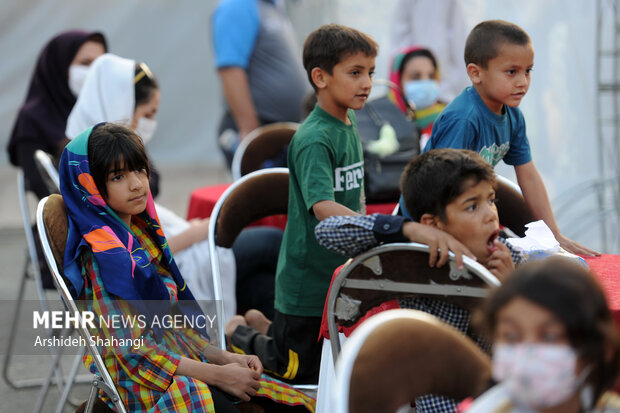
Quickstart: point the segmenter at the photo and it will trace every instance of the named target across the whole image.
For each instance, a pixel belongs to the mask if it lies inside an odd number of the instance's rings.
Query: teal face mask
[[[417,80],[409,81],[404,84],[404,90],[406,98],[414,103],[417,110],[425,109],[436,103],[439,95],[439,87],[437,81],[430,79],[425,80]]]

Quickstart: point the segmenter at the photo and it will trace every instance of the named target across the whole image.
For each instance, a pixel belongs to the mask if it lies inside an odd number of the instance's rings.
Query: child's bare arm
[[[321,221],[331,216],[360,215],[359,214],[344,206],[334,201],[324,200],[315,203],[312,208],[315,216],[320,221]]]
[[[172,237],[168,237],[168,242],[171,252],[174,254],[187,248],[197,242],[206,239],[208,235],[209,219],[196,219],[190,221],[190,227],[184,231]]]
[[[562,247],[566,250],[572,253],[589,256],[597,255],[601,254],[580,244],[562,235],[555,220],[546,189],[543,181],[532,160],[531,161],[526,164],[515,166],[515,170],[518,182],[523,194],[525,201],[536,219],[542,219],[551,230]]]

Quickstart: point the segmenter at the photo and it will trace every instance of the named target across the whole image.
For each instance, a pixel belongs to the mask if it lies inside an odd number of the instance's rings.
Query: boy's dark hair
[[[146,103],[150,100],[155,90],[159,88],[157,81],[148,67],[145,63],[140,63],[135,66],[134,84],[135,100],[135,105],[134,110],[138,105]]]
[[[371,57],[376,57],[378,50],[378,45],[371,37],[355,29],[337,24],[328,24],[322,26],[315,30],[306,38],[303,49],[303,65],[306,71],[311,85],[316,92],[317,88],[312,79],[311,71],[317,67],[331,74],[334,66],[351,54],[362,53]]]
[[[100,193],[104,199],[107,198],[107,193],[106,184],[109,173],[116,170],[120,170],[122,165],[124,170],[134,171],[135,170],[146,169],[148,177],[150,174],[150,164],[141,138],[131,130],[121,125],[110,123],[100,123],[94,127],[89,138],[88,145],[88,157],[92,177]]]
[[[466,65],[473,63],[483,68],[487,68],[488,62],[497,56],[499,47],[505,43],[523,46],[531,43],[529,35],[520,27],[515,24],[502,20],[488,20],[480,23],[473,28],[467,38],[465,48],[464,57]]]
[[[584,267],[568,259],[560,257],[552,257],[545,260],[529,263],[521,266],[503,282],[501,286],[491,293],[480,312],[476,314],[476,325],[492,337],[495,331],[498,312],[515,298],[523,298],[536,304],[550,312],[564,325],[569,342],[586,365],[594,366],[586,379],[594,388],[594,404],[604,391],[613,388],[620,369],[620,341],[614,319],[608,307],[604,292],[592,274]]]
[[[445,220],[445,207],[471,186],[471,180],[475,185],[482,181],[487,181],[495,186],[496,180],[493,168],[483,160],[479,154],[471,150],[453,149],[433,149],[419,156],[413,158],[406,167],[401,177],[400,187],[407,211],[414,220],[419,221],[425,213],[431,214]]]

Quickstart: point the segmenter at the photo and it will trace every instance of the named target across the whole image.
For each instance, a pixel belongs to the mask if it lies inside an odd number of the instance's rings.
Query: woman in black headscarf
[[[76,97],[86,76],[87,68],[94,59],[108,50],[104,35],[98,32],[68,31],[58,35],[49,41],[40,54],[30,84],[26,99],[19,112],[13,128],[7,149],[11,163],[22,168],[28,188],[40,198],[50,194],[34,162],[34,151],[40,149],[55,156],[59,151],[59,147],[64,140],[67,117],[76,101]]]

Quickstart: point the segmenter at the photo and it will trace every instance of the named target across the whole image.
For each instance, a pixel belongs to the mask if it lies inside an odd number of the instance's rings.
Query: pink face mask
[[[585,369],[578,377],[575,373],[577,356],[573,348],[567,345],[529,343],[513,344],[498,344],[494,345],[493,364],[493,377],[504,385],[516,403],[520,405],[535,409],[546,408],[556,406],[565,401],[577,391],[587,375],[589,369]]]

